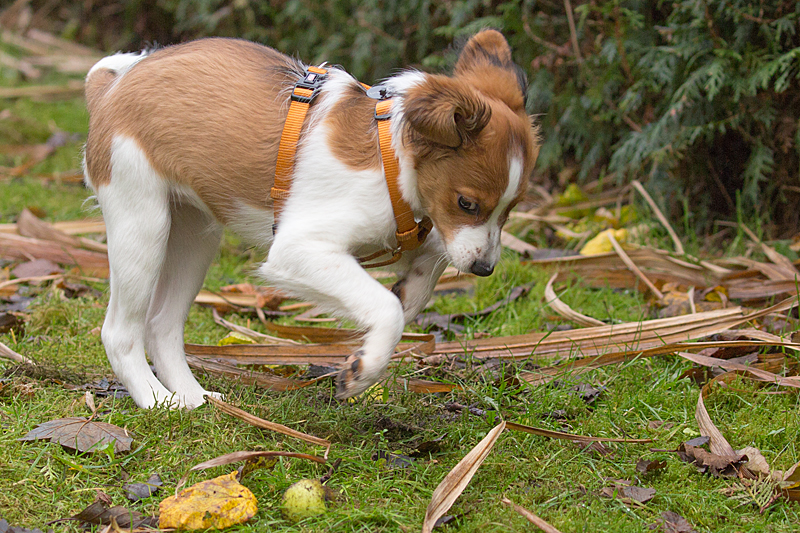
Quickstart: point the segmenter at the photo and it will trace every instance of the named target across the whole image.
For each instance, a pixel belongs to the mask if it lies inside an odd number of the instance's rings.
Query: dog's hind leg
[[[110,300],[101,335],[111,367],[138,406],[149,408],[158,403],[166,403],[172,406],[178,405],[172,394],[152,373],[145,356],[145,343],[146,315],[165,257],[170,227],[169,186],[155,171],[136,142],[129,138],[117,137],[111,145],[111,178],[109,182],[96,188],[96,195],[102,209],[106,225],[110,271]]]
[[[161,270],[161,274],[147,314],[146,333],[147,352],[156,369],[158,378],[176,397],[183,407],[194,408],[204,402],[203,395],[209,393],[198,383],[187,364],[184,349],[184,325],[193,300],[202,286],[206,272],[219,246],[222,231],[220,225],[208,214],[192,205],[173,202],[171,214],[171,224],[165,260]]]

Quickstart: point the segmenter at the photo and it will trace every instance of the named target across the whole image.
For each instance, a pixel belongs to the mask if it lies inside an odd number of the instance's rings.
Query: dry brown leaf
[[[748,377],[761,381],[775,383],[776,385],[796,388],[800,388],[800,377],[783,377],[759,368],[721,359],[683,352],[676,352],[680,357],[707,367],[718,367],[730,371],[738,371],[739,375],[744,374]],[[768,345],[781,345],[786,346],[786,344],[773,341]],[[788,347],[794,346],[790,342]]]
[[[431,533],[433,527],[439,518],[444,515],[467,486],[477,470],[488,455],[505,428],[505,422],[501,422],[490,431],[444,478],[434,491],[426,511],[422,527],[422,533]]]
[[[130,451],[130,446],[133,440],[124,429],[112,424],[101,422],[97,422],[81,417],[68,417],[54,420],[40,424],[18,440],[25,441],[48,439],[61,445],[81,452],[99,451],[113,443],[115,453]]]
[[[103,525],[110,525],[115,522],[119,528],[123,528],[133,530],[144,526],[149,527],[156,527],[158,523],[157,517],[144,516],[139,512],[129,510],[121,506],[116,506],[110,507],[108,502],[103,498],[99,498],[79,513],[66,520],[80,521],[86,524]]]
[[[517,512],[538,528],[547,533],[561,533],[558,529],[526,509],[514,503],[504,496],[501,502],[504,504],[512,507]]]
[[[595,437],[579,435],[551,430],[543,429],[515,423],[511,422],[506,422],[506,429],[523,432],[546,437],[572,441],[580,443],[599,442],[639,443],[648,443],[654,441],[651,439],[636,439],[614,438]]]
[[[695,416],[701,435],[710,437],[709,446],[714,454],[725,457],[737,457],[736,452],[713,423],[705,407],[703,399],[707,389],[704,387],[699,394],[698,399]]]
[[[32,257],[49,260],[61,264],[78,265],[85,273],[104,277],[108,275],[108,260],[106,254],[73,247],[52,241],[23,237],[19,235],[0,233],[0,257],[11,259],[17,259],[27,260]]]
[[[102,253],[108,253],[107,245],[85,238],[68,235],[55,227],[51,224],[38,218],[29,210],[25,208],[18,217],[17,224],[17,231],[21,236],[51,241],[59,243],[70,247],[86,249]]]
[[[658,529],[664,533],[697,533],[688,521],[680,515],[671,511],[664,511],[656,522],[647,527],[652,530]]]
[[[546,285],[544,295],[546,303],[558,314],[572,321],[585,326],[605,326],[606,324],[594,318],[587,316],[575,311],[562,301],[558,297],[553,288],[553,284],[559,274],[557,271],[550,279]]]
[[[701,472],[710,474],[715,477],[739,477],[744,460],[744,456],[733,453],[729,455],[720,455],[716,453],[707,451],[697,446],[693,446],[687,442],[680,445],[678,449],[678,455],[683,461],[694,463]]]

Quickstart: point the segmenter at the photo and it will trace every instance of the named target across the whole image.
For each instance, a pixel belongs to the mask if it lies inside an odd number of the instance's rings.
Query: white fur
[[[144,152],[134,140],[118,135],[113,141],[111,151],[112,176],[109,184],[97,188],[96,194],[103,211],[108,236],[111,291],[108,310],[102,330],[102,339],[112,368],[138,405],[146,407],[162,404],[192,408],[204,403],[203,395],[208,393],[196,381],[187,364],[183,348],[184,323],[193,299],[201,287],[206,272],[219,244],[221,229],[207,213],[188,202],[177,201],[187,193],[172,186],[152,168]],[[152,372],[145,357],[145,349],[156,368],[158,379]]]
[[[422,247],[406,254],[396,266],[402,286],[403,302],[365,272],[354,256],[357,252],[394,248],[396,226],[382,169],[356,171],[335,157],[327,143],[329,136],[322,118],[353,79],[341,71],[333,70],[324,87],[326,96],[314,112],[298,149],[291,193],[283,208],[277,235],[272,235],[273,212],[240,204],[228,226],[251,242],[270,250],[259,272],[271,284],[289,293],[314,302],[338,316],[351,319],[366,331],[358,359],[343,395],[352,396],[365,390],[382,376],[407,323],[424,307],[450,256],[463,271],[477,256],[496,259],[499,254],[499,216],[515,196],[521,177],[521,161],[513,158],[508,187],[489,222],[479,228],[462,229],[449,253],[435,228]],[[168,182],[154,170],[142,148],[131,138],[116,136],[111,147],[111,180],[95,190],[108,227],[111,297],[102,337],[111,366],[138,405],[149,408],[157,404],[191,408],[203,403],[204,388],[192,376],[183,351],[183,327],[189,309],[219,244],[222,229],[195,192]],[[393,144],[401,163],[400,183],[402,194],[419,216],[421,208],[414,167],[401,142],[402,92],[425,79],[423,72],[408,72],[390,79],[388,83],[397,95],[392,126],[394,137]],[[109,68],[124,73],[145,55],[123,54],[104,59],[92,69]],[[145,353],[153,361],[158,377],[150,370]]]
[[[467,226],[457,231],[452,240],[447,247],[447,251],[455,268],[468,273],[476,261],[482,261],[493,268],[499,260],[502,249],[500,239],[502,225],[501,216],[516,196],[520,183],[523,165],[520,157],[511,155],[509,165],[509,174],[507,186],[497,205],[486,222],[479,226]]]

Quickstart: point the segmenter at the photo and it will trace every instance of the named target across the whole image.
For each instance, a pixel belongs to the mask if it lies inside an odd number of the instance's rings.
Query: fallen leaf
[[[29,278],[46,276],[54,274],[59,274],[63,273],[63,269],[57,264],[47,259],[36,259],[22,263],[12,270],[12,275],[17,278]]]
[[[770,476],[770,468],[765,457],[763,455],[756,447],[749,446],[736,451],[737,454],[746,455],[747,461],[743,464],[749,471],[766,476]]]
[[[505,429],[506,423],[502,422],[488,433],[445,477],[436,488],[433,493],[425,515],[422,527],[422,533],[430,533],[438,519],[444,515],[467,486],[477,470],[488,455],[499,437]]]
[[[102,498],[99,498],[82,511],[66,520],[80,521],[87,524],[104,525],[112,524],[112,520],[115,521],[120,528],[135,529],[143,526],[156,527],[158,520],[156,517],[144,516],[139,512],[129,510],[121,506],[117,506],[109,507],[109,503]]]
[[[158,527],[162,529],[172,528],[190,530],[214,528],[221,529],[246,522],[257,513],[257,501],[252,492],[237,481],[237,471],[228,474],[198,483],[183,490],[177,495],[168,497],[160,503]]]
[[[657,490],[650,488],[618,484],[612,487],[604,487],[601,491],[601,495],[610,498],[618,497],[623,501],[627,503],[631,503],[635,502],[639,504],[643,504],[649,502],[654,496]]]
[[[164,484],[158,474],[152,474],[145,483],[139,483],[127,484],[122,487],[126,492],[126,497],[130,500],[135,502],[153,496],[160,488]]]
[[[643,474],[646,474],[658,470],[664,469],[666,466],[666,461],[650,460],[641,459],[637,462],[636,469],[637,471]]]
[[[683,461],[695,464],[698,470],[703,473],[708,473],[715,477],[739,477],[739,467],[743,466],[745,456],[736,454],[726,455],[720,455],[686,443],[682,443],[678,449],[678,455]]]
[[[52,442],[56,442],[68,448],[82,452],[96,451],[104,448],[113,443],[115,453],[130,451],[133,439],[121,428],[112,424],[101,422],[97,422],[81,417],[69,417],[42,423],[18,440],[23,441],[28,441],[48,439]]]
[[[686,519],[674,512],[670,511],[664,511],[656,522],[648,526],[649,529],[654,530],[658,529],[665,533],[696,533],[696,532]]]

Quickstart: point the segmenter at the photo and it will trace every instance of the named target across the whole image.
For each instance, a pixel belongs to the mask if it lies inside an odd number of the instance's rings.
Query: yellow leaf
[[[627,241],[628,235],[628,231],[623,228],[618,230],[609,229],[602,232],[587,242],[580,251],[580,254],[585,256],[596,255],[613,251],[613,247],[607,235],[611,233],[617,241],[621,243]]]
[[[256,341],[250,337],[237,332],[232,332],[218,342],[218,346],[222,346],[240,344],[256,344]]]
[[[221,529],[245,522],[257,513],[257,501],[252,492],[237,481],[237,471],[232,473],[198,483],[181,491],[178,495],[168,497],[159,504],[159,528],[164,529],[173,528],[185,530],[192,530],[213,528]]]

